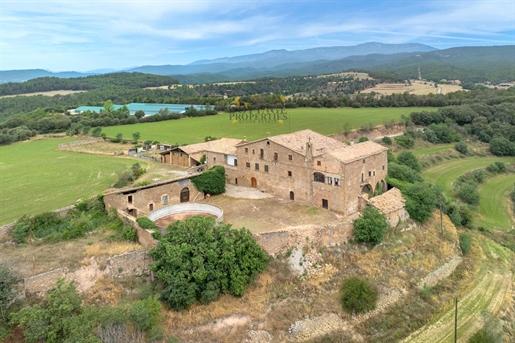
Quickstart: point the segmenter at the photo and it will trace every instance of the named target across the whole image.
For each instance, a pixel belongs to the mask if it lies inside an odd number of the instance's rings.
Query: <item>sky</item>
[[[197,60],[244,55],[278,49],[294,50],[330,46],[350,46],[373,41],[392,44],[407,43],[422,43],[441,49],[459,46],[515,45],[515,0],[458,1],[426,0],[383,1],[369,0],[303,0],[218,1],[214,0],[190,1],[161,0],[119,1],[88,0],[48,1],[0,0],[0,70],[27,69],[44,69],[54,71],[89,71],[103,69],[124,69],[143,65],[188,64]]]

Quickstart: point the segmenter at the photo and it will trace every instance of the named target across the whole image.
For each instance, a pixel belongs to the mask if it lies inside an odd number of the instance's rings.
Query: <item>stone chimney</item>
[[[306,154],[305,161],[310,162],[313,160],[312,143],[311,145],[310,138],[309,140],[306,144]]]

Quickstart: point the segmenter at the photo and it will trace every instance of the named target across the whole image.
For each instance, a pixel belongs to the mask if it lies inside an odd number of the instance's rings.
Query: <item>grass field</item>
[[[431,94],[429,93],[437,94],[438,90],[433,84],[433,82],[420,81],[412,80],[411,85],[407,85],[403,83],[386,83],[378,84],[377,86],[363,90],[361,93],[366,93],[377,92],[375,93],[390,95],[395,93],[399,94],[402,93],[407,92],[411,94],[424,95]],[[448,85],[444,84],[439,86],[441,94],[444,94],[457,91],[462,90],[462,87],[458,85]]]
[[[466,158],[458,160],[454,160],[440,164],[431,168],[424,170],[422,174],[427,181],[434,183],[443,187],[446,195],[451,197],[451,187],[454,180],[461,175],[462,175],[469,171],[479,168],[483,168],[494,162],[499,161],[510,164],[515,162],[513,157],[496,157],[490,156],[488,157],[482,157]]]
[[[512,221],[508,211],[509,211],[507,198],[510,191],[513,189],[515,181],[515,177],[512,173],[495,177],[488,180],[479,187],[480,196],[479,215],[479,221],[480,225],[489,228],[504,230],[510,230],[512,226]]]
[[[240,138],[246,136],[249,141],[275,135],[306,129],[310,129],[325,135],[343,132],[345,125],[353,129],[359,128],[364,124],[372,123],[376,126],[392,120],[399,121],[402,115],[408,116],[413,111],[432,110],[432,108],[408,108],[337,108],[325,109],[301,108],[288,110],[288,119],[283,124],[275,123],[232,123],[228,113],[224,113],[212,116],[140,124],[108,127],[102,129],[106,134],[113,137],[118,133],[122,133],[124,138],[131,138],[133,132],[141,132],[141,140],[156,140],[163,143],[178,144],[188,144],[202,142],[206,136]]]
[[[25,142],[0,147],[0,225],[12,222],[25,214],[35,214],[56,209],[73,204],[79,199],[83,199],[100,193],[116,181],[118,171],[127,169],[136,162],[130,159],[57,151],[57,145],[74,140],[69,138],[63,139],[48,139]]]

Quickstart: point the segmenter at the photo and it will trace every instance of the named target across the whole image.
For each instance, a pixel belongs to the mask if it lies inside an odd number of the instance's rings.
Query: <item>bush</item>
[[[399,136],[395,138],[395,141],[398,145],[407,149],[409,149],[413,148],[415,143],[414,138],[411,137],[411,136],[404,134],[403,136]]]
[[[363,137],[360,137],[358,141],[359,143],[368,141],[369,139],[367,137],[361,136]]]
[[[478,191],[476,185],[472,184],[469,183],[464,185],[457,190],[456,196],[466,203],[473,206],[477,206],[478,205],[480,200],[480,196]]]
[[[396,179],[402,181],[406,181],[412,183],[418,183],[423,181],[422,177],[419,173],[407,166],[399,164],[391,161],[388,165],[388,177]]]
[[[170,307],[175,310],[182,310],[196,301],[208,303],[216,299],[221,294],[230,293],[236,296],[243,296],[246,286],[250,284],[258,273],[265,269],[268,260],[268,256],[255,241],[251,233],[243,228],[238,230],[234,229],[228,224],[217,224],[213,218],[196,216],[183,221],[176,221],[170,224],[166,232],[161,238],[156,248],[151,250],[150,254],[154,261],[151,267],[161,284],[161,299]]]
[[[461,249],[463,254],[466,255],[470,252],[472,241],[470,234],[466,233],[460,233],[459,238],[460,247]]]
[[[146,331],[158,324],[160,318],[159,315],[161,311],[161,305],[159,301],[153,297],[149,297],[145,299],[133,302],[129,310],[129,318],[133,325],[142,331]]]
[[[6,322],[7,320],[8,311],[15,297],[14,287],[17,281],[17,276],[13,269],[9,266],[3,263],[0,263],[0,322]]]
[[[390,137],[389,137],[386,136],[382,138],[382,142],[386,145],[392,145],[393,142],[392,141]]]
[[[377,288],[366,280],[356,277],[352,277],[345,280],[342,287],[342,295],[341,299],[343,308],[347,312],[355,314],[372,310],[376,307],[376,303],[378,298],[378,292]]]
[[[423,169],[422,168],[417,158],[410,152],[405,151],[400,153],[397,157],[397,163],[403,165],[407,166],[412,169],[418,172],[419,172]]]
[[[196,189],[204,193],[213,195],[218,194],[225,192],[225,168],[222,166],[215,166],[210,169],[197,176],[191,178],[191,180],[194,185]]]
[[[497,156],[515,156],[515,143],[511,142],[507,139],[503,137],[497,137],[492,139],[491,139],[489,143],[489,148],[491,153]]]
[[[157,226],[153,221],[146,217],[140,217],[136,219],[136,221],[140,227],[144,229],[155,230],[157,229]]]
[[[463,141],[459,141],[461,142],[456,143],[454,147],[456,151],[460,152],[462,154],[467,154],[468,150],[468,145]]]
[[[363,211],[363,217],[355,220],[353,229],[353,233],[356,238],[357,242],[365,242],[370,243],[374,245],[379,243],[383,240],[388,228],[386,217],[378,211],[375,207],[367,206]]]

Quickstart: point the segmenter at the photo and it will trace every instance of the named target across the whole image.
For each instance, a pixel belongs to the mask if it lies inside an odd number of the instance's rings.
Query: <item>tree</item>
[[[454,147],[456,151],[460,152],[462,154],[467,154],[468,150],[468,145],[463,141],[458,141],[460,142],[456,143]]]
[[[425,183],[417,183],[405,190],[404,195],[406,199],[405,206],[411,218],[421,223],[424,222],[431,217],[438,201],[438,192],[431,184]]]
[[[112,101],[113,100],[106,100],[108,101],[104,102],[103,106],[106,112],[113,112],[114,110],[114,105]]]
[[[102,128],[100,127],[95,127],[92,131],[92,135],[95,137],[100,137],[102,130]]]
[[[218,298],[220,294],[229,293],[236,296],[242,296],[247,285],[251,283],[257,274],[265,269],[268,260],[268,256],[255,241],[251,233],[245,229],[232,229],[230,224],[217,224],[214,219],[209,217],[196,216],[186,220],[172,222],[156,247],[149,252],[154,261],[151,267],[161,285],[161,299],[170,307],[175,310],[182,310],[196,301],[208,303]]]
[[[497,156],[515,156],[515,143],[511,142],[507,139],[503,137],[498,137],[490,140],[489,144],[489,148],[491,153]]]
[[[456,192],[457,197],[458,197],[466,203],[470,205],[475,206],[479,205],[480,197],[480,195],[475,184],[469,183],[467,183],[458,189],[457,194]]]
[[[194,185],[196,189],[204,193],[213,195],[218,194],[225,192],[225,168],[222,166],[215,166],[210,169],[204,172],[200,175],[191,178],[191,180]]]
[[[411,152],[403,151],[397,157],[397,163],[408,166],[410,168],[418,172],[421,172],[422,168],[417,158]]]
[[[388,227],[387,221],[385,216],[379,212],[376,208],[371,206],[367,206],[363,211],[363,215],[362,218],[356,219],[354,223],[353,233],[356,238],[357,242],[365,242],[370,243],[374,245],[380,243],[383,239],[386,234]]]
[[[141,134],[140,136],[140,132],[136,132],[132,133],[132,135],[133,140],[132,143],[135,144],[137,144],[139,141]]]
[[[140,110],[136,111],[134,115],[135,115],[135,116],[138,120],[144,117],[145,117],[145,112],[143,110]]]
[[[376,307],[376,303],[378,298],[378,291],[376,287],[366,280],[358,277],[352,277],[345,280],[342,287],[342,295],[341,299],[343,308],[348,312],[356,314],[372,310]]]

